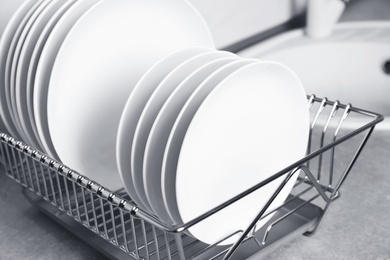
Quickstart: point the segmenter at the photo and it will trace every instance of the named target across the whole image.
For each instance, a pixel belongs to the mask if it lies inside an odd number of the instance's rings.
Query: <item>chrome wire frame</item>
[[[305,235],[313,235],[324,219],[332,203],[340,197],[340,188],[350,172],[376,125],[384,119],[381,115],[336,102],[318,98],[313,95],[308,97],[308,106],[311,112],[311,123],[307,156],[226,202],[187,223],[172,226],[164,223],[155,216],[143,211],[129,198],[124,190],[113,192],[31,147],[5,134],[0,135],[1,162],[5,165],[7,175],[25,188],[43,199],[119,249],[135,259],[232,259],[246,241],[254,241],[260,251],[268,242],[268,238],[276,226],[310,203],[321,208],[321,213]],[[203,243],[188,235],[186,230],[276,179],[284,179],[264,207],[259,205],[259,212],[250,225],[223,238],[211,245]],[[295,173],[300,175],[289,197],[283,205],[269,212],[267,210],[288,181]],[[352,113],[366,120],[362,125],[353,129],[343,130],[343,123]],[[257,230],[257,222],[276,212],[282,212],[267,223],[261,234]],[[341,163],[337,156],[338,148],[345,146],[344,150],[351,156]],[[239,237],[233,245],[223,247],[219,244],[232,237]],[[280,209],[292,204],[287,212]],[[346,145],[349,141],[353,145]]]

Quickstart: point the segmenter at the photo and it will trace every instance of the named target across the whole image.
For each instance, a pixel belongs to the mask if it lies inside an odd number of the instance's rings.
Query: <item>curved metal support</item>
[[[258,214],[236,242],[229,250],[226,254],[223,259],[226,260],[231,258],[234,254],[238,248],[246,238],[247,236],[258,222],[265,213],[275,199],[294,174],[298,171],[298,169],[294,169],[296,170],[290,172],[281,184]]]

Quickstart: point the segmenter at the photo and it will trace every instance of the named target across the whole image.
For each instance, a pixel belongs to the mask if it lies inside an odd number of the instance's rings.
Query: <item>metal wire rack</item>
[[[189,259],[253,259],[265,254],[300,234],[310,235],[314,234],[323,221],[333,202],[340,197],[340,188],[350,172],[376,125],[383,120],[383,116],[347,105],[312,96],[308,96],[308,106],[311,116],[310,135],[307,156],[219,206],[203,214],[190,222],[174,226],[167,225],[154,216],[138,208],[123,189],[113,192],[37,150],[5,134],[0,135],[1,162],[5,165],[7,175],[24,187],[23,193],[35,206],[106,255],[113,259],[154,259],[158,260]],[[201,222],[220,210],[234,203],[278,178],[285,179],[264,207],[253,202],[253,207],[259,207],[259,212],[251,224],[223,238],[211,245],[203,243],[188,235],[187,229]],[[287,182],[295,173],[300,175],[290,195],[283,205],[266,214],[268,208]],[[257,230],[256,224],[271,213],[275,213],[267,223]],[[237,239],[233,245],[225,246],[222,242],[233,237]]]

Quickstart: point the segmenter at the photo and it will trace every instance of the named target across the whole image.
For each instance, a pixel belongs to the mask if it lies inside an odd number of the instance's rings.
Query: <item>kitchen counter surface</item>
[[[331,209],[323,225],[315,236],[311,237],[300,236],[266,257],[266,259],[353,259],[367,259],[390,260],[390,135],[390,131],[386,132],[375,131],[341,190],[342,196]],[[67,231],[28,203],[22,195],[20,186],[0,172],[0,260],[23,259],[67,259],[71,260],[92,259],[105,259],[105,257]],[[354,0],[342,19],[346,21],[351,20],[384,19],[389,20],[390,9],[379,8],[380,4],[389,0],[371,0],[362,1]]]
[[[390,254],[390,141],[390,132],[382,132],[376,131],[372,136],[350,174],[341,189],[341,198],[333,204],[322,226],[314,236],[310,237],[301,236],[270,254],[266,259],[287,259],[291,260],[298,259],[330,259],[367,260],[371,259],[380,260],[390,260]]]

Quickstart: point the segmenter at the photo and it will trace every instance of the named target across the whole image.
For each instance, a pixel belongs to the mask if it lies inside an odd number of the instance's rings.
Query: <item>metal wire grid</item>
[[[1,133],[1,159],[6,168],[7,175],[80,223],[135,259],[234,259],[241,246],[250,241],[254,242],[260,250],[267,245],[268,239],[275,227],[310,204],[315,205],[322,209],[314,226],[305,235],[313,235],[322,222],[333,201],[340,197],[339,189],[347,177],[371,134],[376,124],[383,120],[383,116],[339,103],[317,98],[313,95],[307,98],[311,115],[310,138],[306,157],[219,206],[189,222],[181,225],[171,226],[161,222],[157,217],[138,209],[123,189],[115,193],[19,141]],[[212,245],[205,244],[186,234],[186,230],[222,209],[230,205],[276,179],[284,179],[280,186],[265,206],[259,206],[259,213],[250,225],[224,238]],[[299,174],[298,180],[284,205],[266,214],[268,208],[287,182],[295,174]],[[366,120],[360,127],[344,130],[342,126],[351,114]],[[274,218],[257,232],[256,223],[275,212]],[[238,239],[232,246],[220,246],[221,242],[234,236]],[[338,149],[350,155],[347,159],[338,160]]]

